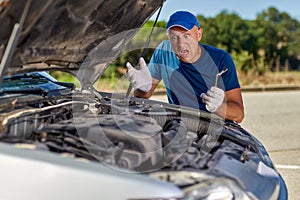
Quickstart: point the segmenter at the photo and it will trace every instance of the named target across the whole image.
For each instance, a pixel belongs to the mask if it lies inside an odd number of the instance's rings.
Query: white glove
[[[211,87],[209,91],[205,94],[206,93],[203,93],[199,96],[203,99],[202,100],[206,105],[206,109],[210,112],[214,112],[222,105],[225,95],[224,91],[221,89],[217,87]]]
[[[136,89],[138,89],[144,92],[148,92],[151,89],[152,85],[152,78],[150,72],[144,59],[144,58],[140,57],[139,62],[140,69],[136,69],[130,64],[132,63],[127,62],[126,66],[128,70],[127,69],[126,76],[128,77],[129,81],[133,86]]]

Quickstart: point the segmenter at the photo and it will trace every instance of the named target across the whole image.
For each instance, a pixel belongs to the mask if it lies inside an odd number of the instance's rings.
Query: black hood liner
[[[152,15],[162,4],[164,0],[33,0],[27,17],[24,24],[12,62],[6,72],[8,74],[30,71],[38,69],[38,63],[43,63],[43,69],[48,66],[53,65],[66,71],[75,71],[79,69],[82,62],[86,59],[87,55],[99,45],[103,46],[99,49],[105,48],[107,52],[102,55],[98,55],[106,58],[91,62],[93,65],[100,64],[100,68],[107,65],[104,64],[113,61],[120,52],[137,31]],[[19,22],[26,3],[26,0],[10,0],[9,4],[0,15],[0,22],[1,26],[0,37],[0,58],[2,59],[4,52],[14,25]],[[35,63],[34,67],[24,67],[25,64],[31,66]],[[95,67],[91,67],[94,74],[95,72]],[[104,41],[106,41],[104,45],[100,44]],[[120,34],[125,31],[127,34]]]

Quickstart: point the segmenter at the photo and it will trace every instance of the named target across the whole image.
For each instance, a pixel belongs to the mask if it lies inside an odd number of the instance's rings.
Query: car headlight
[[[243,190],[236,182],[230,179],[222,177],[217,177],[201,173],[188,171],[167,171],[163,172],[157,172],[151,173],[151,177],[175,184],[179,187],[184,191],[184,197],[175,200],[233,200],[231,199],[240,200],[258,200],[252,193],[248,193]]]
[[[214,178],[216,179],[211,179],[203,180],[202,182],[192,186],[185,189],[184,188],[185,194],[185,198],[184,196],[183,200],[233,200],[231,199],[240,200],[252,200],[257,199],[252,194],[248,194],[244,191],[233,181],[228,179],[220,178]]]

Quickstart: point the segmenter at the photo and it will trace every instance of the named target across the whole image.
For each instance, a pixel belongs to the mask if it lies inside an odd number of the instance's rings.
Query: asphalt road
[[[245,108],[245,118],[241,125],[259,139],[266,148],[277,169],[284,179],[287,185],[289,194],[289,199],[294,200],[298,200],[300,197],[300,150],[300,91],[290,91],[286,92],[272,92],[250,93],[243,93],[243,97]]]
[[[282,92],[243,92],[243,97],[245,109],[245,117],[241,125],[260,140],[267,150],[275,166],[284,179],[287,185],[290,200],[298,200],[300,197],[300,149],[300,91],[286,91]],[[161,95],[159,96],[154,96],[153,99],[166,101],[165,95]]]

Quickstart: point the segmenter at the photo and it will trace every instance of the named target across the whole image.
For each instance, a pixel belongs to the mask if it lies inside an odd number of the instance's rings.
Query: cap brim
[[[173,24],[168,27],[167,30],[167,31],[171,29],[173,27],[180,27],[186,30],[190,30],[196,25],[192,24],[186,24],[184,25],[180,24],[176,23],[178,24]]]

